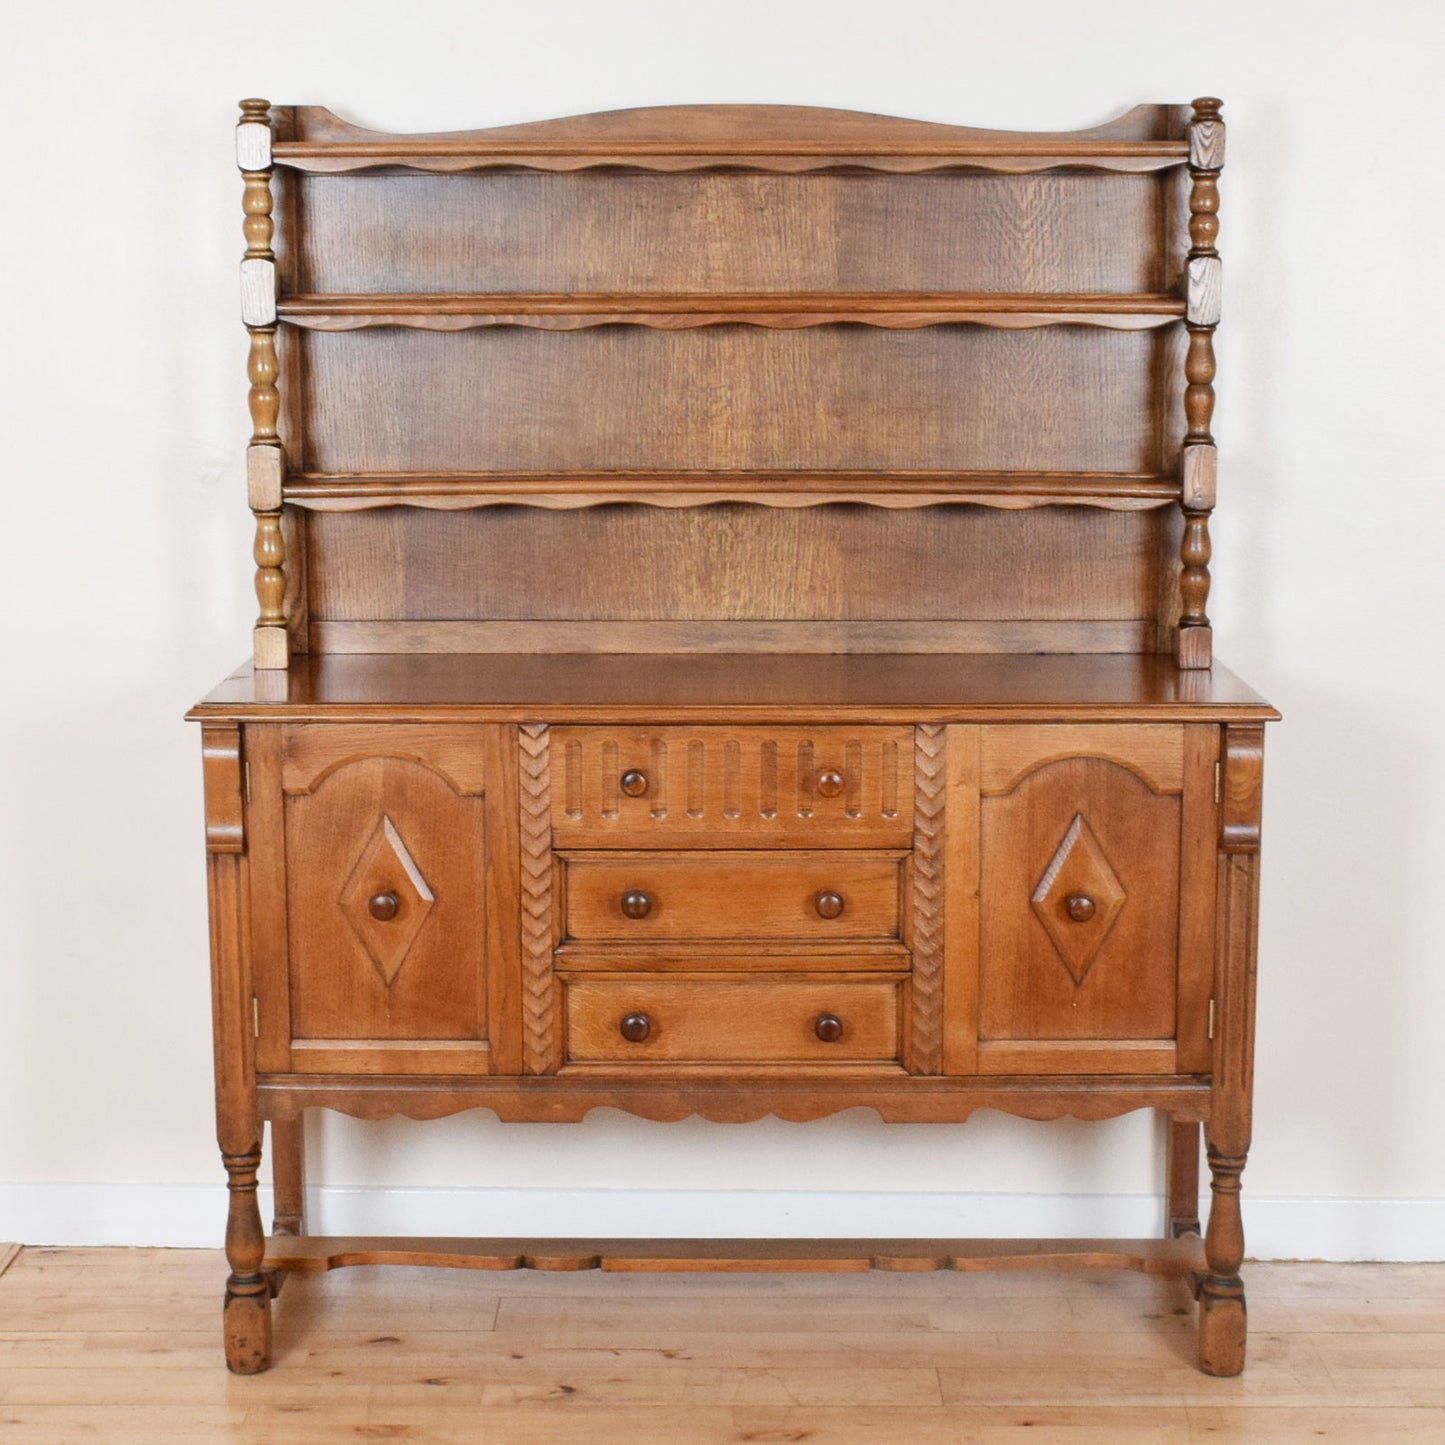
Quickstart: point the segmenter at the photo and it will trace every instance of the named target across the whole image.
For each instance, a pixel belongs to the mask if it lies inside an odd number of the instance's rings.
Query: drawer
[[[857,847],[907,847],[913,832],[914,743],[912,727],[643,728],[557,727],[552,730],[552,825],[556,846],[605,847],[747,847],[751,843]]]
[[[899,1050],[899,982],[882,980],[760,979],[741,980],[656,978],[645,976],[573,980],[565,982],[568,1062],[741,1062],[884,1062],[897,1060]]]
[[[688,854],[573,854],[564,856],[566,938],[587,940],[706,939],[718,940],[793,939],[815,943],[847,939],[897,939],[904,854],[835,852],[740,853],[704,852]]]

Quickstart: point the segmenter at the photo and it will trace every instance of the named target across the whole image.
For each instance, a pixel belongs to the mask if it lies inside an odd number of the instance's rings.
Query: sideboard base
[[[1119,1269],[1188,1281],[1199,1304],[1199,1365],[1204,1374],[1229,1377],[1243,1371],[1245,1348],[1243,1288],[1234,1298],[1218,1299],[1203,1287],[1209,1276],[1201,1239],[1074,1239],[531,1239],[356,1236],[303,1237],[277,1233],[267,1240],[264,1267],[274,1297],[289,1273],[315,1274],[353,1266],[386,1265],[501,1271],[528,1269],[550,1272],[599,1271],[621,1273],[912,1273],[938,1271],[973,1272],[1031,1269]],[[270,1297],[249,1300],[248,1326],[233,1343],[230,1312],[238,1302],[228,1300],[227,1359],[235,1373],[256,1373],[269,1365]]]

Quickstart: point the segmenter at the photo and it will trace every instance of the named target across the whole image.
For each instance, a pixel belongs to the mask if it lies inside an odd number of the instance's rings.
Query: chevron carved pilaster
[[[523,724],[519,730],[521,829],[521,886],[523,1001],[523,1069],[530,1074],[552,1073],[560,1066],[560,1035],[556,1009],[553,965],[554,933],[554,895],[551,835],[550,761],[549,728],[543,724]]]
[[[937,1074],[942,1072],[944,935],[945,728],[929,724],[915,728],[915,823],[912,866],[912,963],[911,1068],[917,1074]]]

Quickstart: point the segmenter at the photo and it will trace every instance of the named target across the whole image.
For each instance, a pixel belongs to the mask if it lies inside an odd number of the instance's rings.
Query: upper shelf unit
[[[849,169],[895,173],[971,170],[1023,174],[1062,169],[1150,173],[1189,162],[1190,139],[1176,107],[1143,105],[1104,125],[1063,133],[995,131],[813,107],[721,106],[647,108],[464,132],[396,136],[348,124],[323,107],[294,107],[266,162],[316,174],[386,169],[451,172],[509,168],[564,172],[612,167],[668,172],[729,168],[788,173]]]
[[[880,567],[874,604],[888,629],[823,638],[827,646],[940,645],[936,618],[961,619],[970,646],[975,623],[1033,617],[1043,629],[989,636],[1013,648],[1149,649],[1173,637],[1182,667],[1208,666],[1208,518],[1215,496],[1213,332],[1220,316],[1219,188],[1225,138],[1219,100],[1143,106],[1098,127],[1062,133],[1010,133],[836,110],[769,106],[657,107],[455,133],[397,136],[359,128],[320,108],[243,100],[236,147],[243,179],[242,316],[250,334],[248,492],[256,518],[257,666],[282,668],[296,645],[414,647],[413,623],[465,624],[552,618],[569,648],[579,641],[561,601],[529,596],[533,573],[602,565],[577,538],[610,535],[623,554],[684,556],[705,533],[721,558],[754,538],[763,572],[811,537],[820,578]],[[925,632],[893,631],[894,577],[930,565],[938,530],[945,556],[966,556],[953,593],[929,586]],[[408,558],[424,555],[453,591],[380,598],[376,576],[409,577]],[[685,575],[662,592],[708,626],[733,618],[734,596],[685,598]],[[1034,612],[1042,574],[1059,615]],[[1000,578],[1004,600],[974,594],[982,577]],[[766,618],[791,615],[769,580]],[[611,606],[625,623],[635,586]]]

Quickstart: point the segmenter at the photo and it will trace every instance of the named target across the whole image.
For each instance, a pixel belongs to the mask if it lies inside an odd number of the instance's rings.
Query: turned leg
[[[1166,1173],[1167,1183],[1167,1209],[1166,1238],[1179,1238],[1187,1234],[1201,1234],[1201,1223],[1198,1211],[1200,1170],[1199,1166],[1201,1126],[1197,1122],[1169,1119],[1168,1124]]]
[[[245,808],[240,729],[234,724],[204,724],[202,733],[205,759],[208,868],[216,1082],[217,1138],[228,1179],[229,1197],[225,1250],[230,1269],[223,1303],[223,1336],[227,1366],[237,1374],[256,1374],[269,1365],[271,1285],[263,1272],[265,1240],[257,1199],[261,1128],[255,1091],[255,1008],[244,943],[247,923],[242,869]]]
[[[274,1187],[274,1209],[273,1234],[300,1237],[306,1234],[305,1207],[306,1186],[304,1122],[302,1117],[271,1121],[271,1152]]]
[[[1241,1180],[1245,1157],[1227,1157],[1216,1151],[1211,1140],[1208,1155],[1211,1177],[1212,1199],[1205,1239],[1207,1271],[1199,1283],[1199,1359],[1202,1372],[1216,1376],[1240,1375],[1245,1365],[1247,1316],[1244,1287],[1239,1271],[1245,1253],[1240,1202]]]
[[[1199,1361],[1202,1372],[1217,1376],[1239,1375],[1245,1364],[1247,1322],[1244,1287],[1239,1272],[1245,1251],[1239,1190],[1251,1139],[1254,1026],[1259,872],[1258,859],[1263,750],[1263,724],[1230,724],[1225,730],[1222,762],[1214,1045],[1210,1113],[1206,1133],[1212,1195],[1205,1240],[1206,1271],[1199,1283]]]
[[[261,1159],[260,1145],[254,1145],[245,1154],[223,1154],[230,1197],[226,1235],[226,1255],[231,1271],[226,1283],[223,1311],[224,1350],[228,1368],[236,1374],[257,1374],[269,1366],[271,1341],[271,1285],[262,1269],[266,1241],[257,1199],[257,1174]]]

